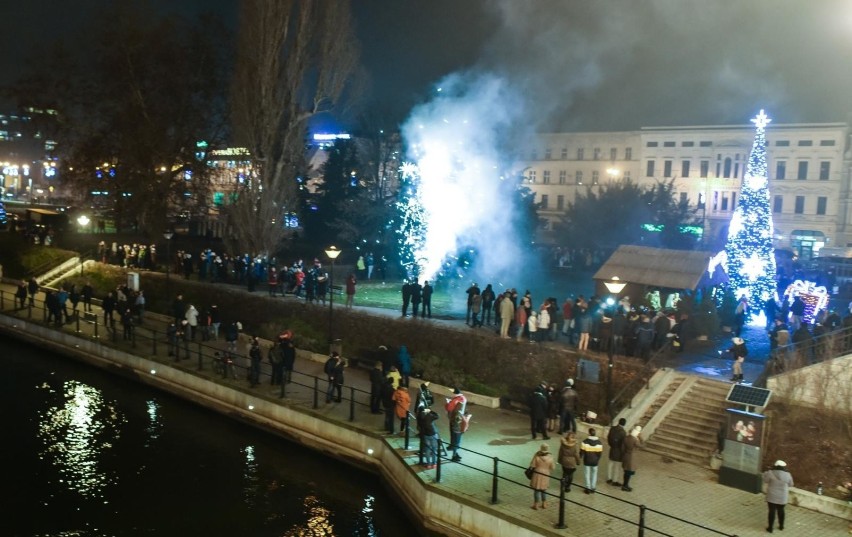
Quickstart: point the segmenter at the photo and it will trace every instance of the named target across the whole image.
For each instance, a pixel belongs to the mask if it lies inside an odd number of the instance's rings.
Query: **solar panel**
[[[758,407],[764,407],[768,404],[771,394],[771,390],[740,384],[733,384],[726,398],[727,401],[744,405]]]

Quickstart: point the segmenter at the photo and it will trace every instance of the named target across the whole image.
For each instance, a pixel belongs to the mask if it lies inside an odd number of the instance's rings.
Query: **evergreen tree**
[[[770,209],[770,198],[768,187],[765,128],[770,121],[762,109],[759,115],[751,121],[756,124],[756,132],[741,191],[738,204],[730,223],[727,243],[725,248],[727,257],[727,269],[732,289],[737,296],[746,295],[753,304],[763,301],[775,292],[775,275],[776,269],[773,244],[773,224]]]

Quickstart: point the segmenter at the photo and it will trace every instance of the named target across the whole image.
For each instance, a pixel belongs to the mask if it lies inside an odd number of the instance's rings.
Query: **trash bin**
[[[131,291],[138,292],[139,290],[139,274],[134,272],[129,272],[127,275],[127,286]]]

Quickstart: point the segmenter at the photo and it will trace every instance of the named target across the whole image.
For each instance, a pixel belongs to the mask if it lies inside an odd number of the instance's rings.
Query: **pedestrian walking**
[[[337,351],[333,351],[331,355],[325,364],[324,371],[327,376],[328,382],[326,397],[326,403],[330,403],[333,399],[337,402],[341,402],[342,396],[343,374],[342,359]],[[333,397],[336,391],[337,397]]]
[[[566,379],[565,385],[560,392],[561,401],[560,402],[560,417],[559,434],[569,431],[577,432],[576,419],[576,415],[578,407],[578,401],[579,397],[576,391],[573,387],[574,383],[573,379]]]
[[[546,498],[551,472],[555,467],[555,462],[550,452],[548,444],[542,443],[539,449],[530,462],[529,467],[533,469],[533,474],[530,480],[530,486],[533,490],[534,502],[531,509],[543,509],[547,507]]]
[[[573,481],[573,477],[577,467],[580,463],[579,449],[576,440],[576,433],[568,431],[560,441],[560,449],[558,455],[558,459],[562,469],[562,487],[565,493],[570,492]]]
[[[346,281],[345,289],[346,293],[346,298],[345,307],[352,308],[354,304],[354,299],[356,292],[356,286],[357,282],[354,273],[350,273]]]
[[[636,449],[641,442],[640,435],[642,428],[636,425],[625,438],[623,442],[623,453],[622,466],[624,471],[623,478],[623,482],[621,490],[628,492],[632,491],[630,484],[630,480],[634,474],[635,476],[637,464],[634,456]]]
[[[623,458],[624,443],[627,433],[623,426],[626,425],[626,419],[620,418],[617,425],[613,426],[610,430],[607,436],[607,442],[609,449],[607,472],[607,479],[606,483],[615,486],[623,486],[619,481],[619,474],[622,466]]]
[[[738,336],[731,339],[733,344],[728,350],[734,360],[732,367],[732,376],[731,381],[736,382],[741,382],[744,376],[742,366],[744,362],[745,358],[749,353],[744,340]]]
[[[766,499],[768,506],[768,521],[767,532],[772,533],[774,528],[775,519],[777,514],[779,530],[784,530],[785,518],[785,506],[788,501],[789,488],[794,486],[793,479],[787,468],[787,464],[782,460],[777,460],[774,464],[772,469],[768,470],[763,473],[763,483],[767,485]]]
[[[601,441],[596,435],[596,429],[590,428],[586,439],[584,439],[580,445],[580,451],[584,468],[585,494],[594,494],[596,491],[596,486],[598,470],[598,466],[603,452],[603,446]]]

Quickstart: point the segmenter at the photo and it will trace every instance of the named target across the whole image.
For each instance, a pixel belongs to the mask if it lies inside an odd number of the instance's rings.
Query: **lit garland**
[[[805,305],[803,317],[806,323],[813,323],[816,316],[819,312],[827,307],[829,300],[829,294],[827,290],[824,286],[818,286],[813,282],[808,281],[796,280],[788,286],[784,294],[788,304],[792,304],[796,296],[801,297]]]
[[[745,294],[753,304],[774,295],[776,288],[775,277],[776,269],[772,242],[773,232],[773,224],[770,209],[770,197],[768,189],[765,129],[770,120],[761,109],[759,115],[752,120],[757,128],[737,206],[729,226],[728,238],[725,249],[727,256],[727,271],[733,291],[737,297]]]

